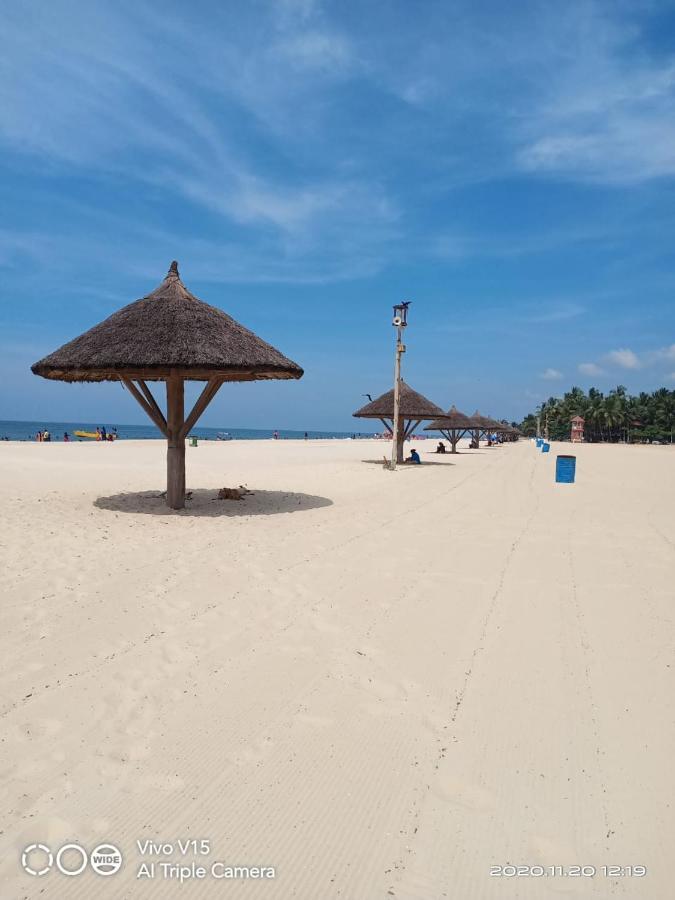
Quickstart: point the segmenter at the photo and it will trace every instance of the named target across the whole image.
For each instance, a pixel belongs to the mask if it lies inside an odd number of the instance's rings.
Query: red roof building
[[[584,438],[584,427],[585,421],[583,417],[579,416],[574,416],[571,420],[571,440],[573,443],[578,442],[583,442]]]

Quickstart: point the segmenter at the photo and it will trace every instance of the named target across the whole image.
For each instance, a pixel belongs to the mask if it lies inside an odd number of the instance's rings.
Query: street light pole
[[[403,330],[407,325],[407,313],[410,300],[394,306],[394,315],[392,323],[397,330],[397,335],[395,351],[394,396],[394,409],[392,443],[392,453],[390,467],[392,471],[396,469],[399,452],[400,426],[400,396],[401,374],[401,356],[407,350],[402,340]]]

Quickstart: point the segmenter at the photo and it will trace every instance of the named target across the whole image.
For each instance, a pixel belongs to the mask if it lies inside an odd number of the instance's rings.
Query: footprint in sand
[[[431,791],[439,798],[452,804],[463,808],[482,812],[496,809],[496,798],[493,792],[482,786],[465,782],[450,775],[441,775],[431,784]]]

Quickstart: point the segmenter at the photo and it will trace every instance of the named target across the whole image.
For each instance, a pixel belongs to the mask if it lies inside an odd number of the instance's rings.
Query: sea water
[[[114,422],[104,422],[92,423],[87,421],[65,422],[44,420],[40,421],[10,421],[0,420],[0,440],[8,439],[15,441],[34,441],[38,431],[49,431],[52,441],[62,441],[66,431],[71,440],[80,440],[73,435],[75,430],[94,432],[98,426],[105,425],[107,432],[116,427],[118,439],[136,440],[153,439],[165,439],[155,425],[127,425]],[[202,439],[214,439],[228,435],[233,439],[247,440],[268,439],[273,437],[275,429],[259,429],[202,427],[197,425],[190,434]],[[371,437],[374,432],[340,432],[307,430],[307,436],[312,439],[344,439],[355,435]],[[303,439],[306,432],[292,430],[276,429],[280,439]]]

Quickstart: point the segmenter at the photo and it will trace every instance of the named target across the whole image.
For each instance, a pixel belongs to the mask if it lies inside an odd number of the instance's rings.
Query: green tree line
[[[620,385],[605,395],[595,388],[590,388],[588,394],[578,387],[574,387],[561,398],[549,397],[538,409],[526,416],[519,426],[522,432],[529,436],[536,435],[538,417],[541,423],[541,435],[547,423],[550,440],[569,440],[572,416],[580,415],[585,419],[584,436],[586,441],[672,442],[675,423],[675,392],[663,387],[651,393],[642,392],[635,396],[629,395],[624,386]]]

